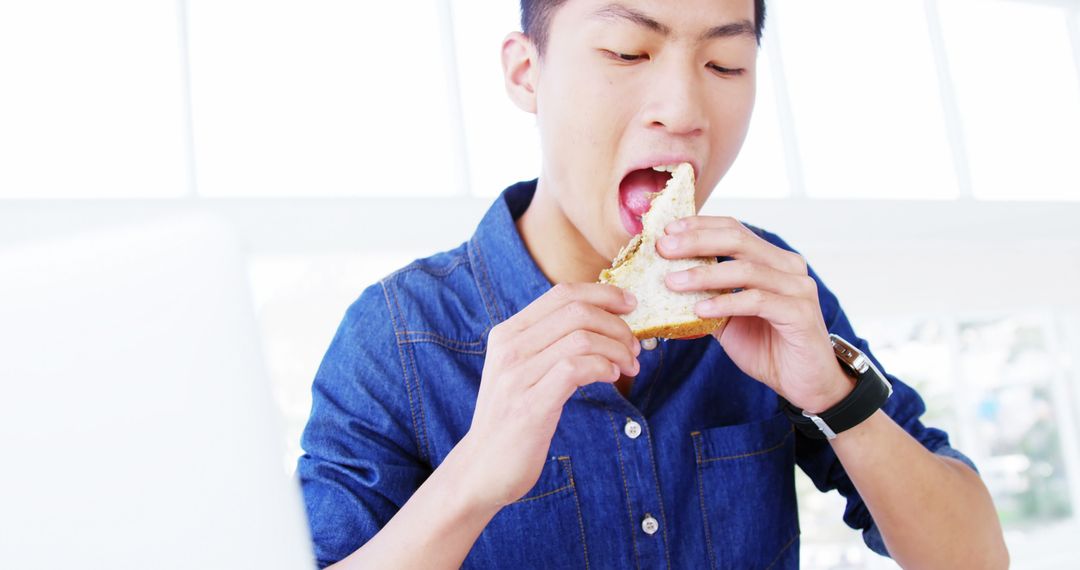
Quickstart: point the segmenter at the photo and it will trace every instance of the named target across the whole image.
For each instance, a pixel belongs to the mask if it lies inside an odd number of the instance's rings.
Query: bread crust
[[[710,334],[721,334],[730,317],[723,317],[716,319],[711,318],[677,323],[673,323],[632,331],[635,337],[640,340],[651,338],[677,339],[700,336]]]

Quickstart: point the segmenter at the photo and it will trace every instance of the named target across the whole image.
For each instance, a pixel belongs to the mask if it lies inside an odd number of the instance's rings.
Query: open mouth
[[[634,170],[627,174],[619,184],[619,193],[620,219],[627,232],[632,236],[641,233],[643,229],[642,218],[649,209],[654,195],[662,191],[672,176],[673,171],[677,165],[663,165],[650,168]]]

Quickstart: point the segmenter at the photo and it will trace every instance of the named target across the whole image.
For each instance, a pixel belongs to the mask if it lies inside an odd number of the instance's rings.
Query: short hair
[[[567,0],[520,0],[521,18],[521,24],[522,30],[533,42],[542,56],[547,39],[548,30],[553,14]],[[755,0],[755,32],[758,44],[760,44],[764,27],[766,11],[765,6],[765,0]]]

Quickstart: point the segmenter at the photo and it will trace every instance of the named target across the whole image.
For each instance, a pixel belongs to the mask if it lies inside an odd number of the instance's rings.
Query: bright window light
[[[790,194],[790,186],[788,178],[772,73],[772,64],[767,46],[763,45],[759,53],[757,64],[757,89],[755,106],[748,134],[741,150],[732,166],[716,187],[709,203],[723,209],[720,203],[726,198],[782,198]]]
[[[103,0],[95,3],[69,0],[38,0],[31,2],[0,2],[0,157],[0,198],[155,198],[183,196],[188,190],[188,179],[181,62],[176,3],[132,0]]]
[[[251,0],[190,0],[189,20],[196,161],[199,193],[208,196],[324,196],[447,195],[463,192],[450,97],[442,29],[436,0],[384,2],[375,7],[369,3],[346,0],[258,2]]]
[[[957,180],[946,132],[934,60],[923,2],[904,0],[816,0],[774,4],[788,82],[807,193],[812,198],[948,199],[957,196]]]
[[[462,106],[462,119],[464,123],[471,193],[481,196],[494,196],[514,182],[536,178],[540,168],[540,146],[534,116],[519,109],[510,100],[505,90],[500,58],[502,41],[509,32],[520,30],[518,2],[478,2],[474,0],[453,0],[452,5]]]
[[[941,0],[942,23],[968,148],[974,194],[977,198],[1001,200],[1080,200],[1080,87],[1077,75],[1080,65],[1074,62],[1065,7],[1032,2]]]

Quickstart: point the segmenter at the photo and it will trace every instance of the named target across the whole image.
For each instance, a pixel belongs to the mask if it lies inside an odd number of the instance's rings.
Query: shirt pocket
[[[794,484],[794,428],[782,412],[763,421],[709,428],[691,433],[695,454],[699,496],[710,566],[714,568],[783,568],[797,566],[797,548],[793,548],[799,533]]]
[[[464,563],[463,568],[531,568],[542,562],[545,567],[562,568],[586,568],[588,554],[580,505],[569,456],[560,456],[549,459],[542,468],[538,481],[530,491],[520,499],[502,508],[484,529]]]

